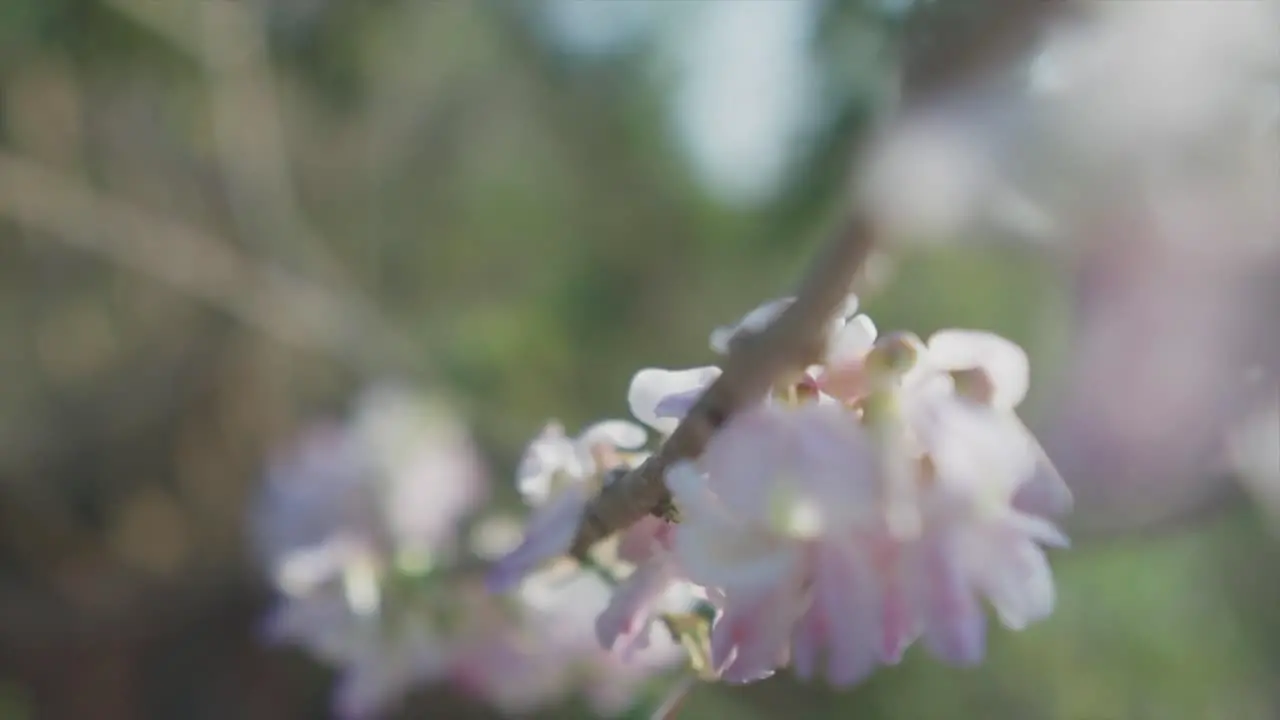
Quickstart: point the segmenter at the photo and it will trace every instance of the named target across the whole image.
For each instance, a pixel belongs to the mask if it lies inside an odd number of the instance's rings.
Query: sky
[[[790,149],[807,129],[805,124],[816,98],[807,40],[814,19],[816,3],[799,0],[691,0],[664,2],[649,0],[556,0],[547,7],[554,29],[568,47],[584,53],[605,52],[639,34],[655,28],[663,34],[664,64],[674,68],[675,81],[670,120],[696,171],[711,192],[728,203],[751,203],[766,198],[775,190],[791,158]]]

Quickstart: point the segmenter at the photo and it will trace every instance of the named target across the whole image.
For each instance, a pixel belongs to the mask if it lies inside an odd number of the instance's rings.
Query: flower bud
[[[866,359],[866,367],[869,377],[879,381],[898,378],[914,367],[918,361],[923,347],[922,341],[914,334],[907,332],[896,332],[884,335],[877,340]]]

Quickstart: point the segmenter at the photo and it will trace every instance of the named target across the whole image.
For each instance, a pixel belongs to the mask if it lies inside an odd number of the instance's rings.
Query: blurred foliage
[[[14,200],[0,204],[0,599],[0,718],[317,717],[326,705],[326,673],[294,654],[261,650],[252,635],[265,600],[243,547],[243,517],[265,451],[313,413],[338,408],[353,386],[386,372],[407,372],[450,393],[474,424],[502,488],[523,443],[551,415],[571,425],[625,412],[626,383],[637,368],[708,363],[707,331],[786,289],[812,243],[840,209],[848,160],[882,101],[897,18],[863,4],[824,0],[813,49],[823,68],[821,114],[780,196],[755,208],[726,207],[697,184],[666,123],[670,90],[646,71],[659,43],[651,36],[602,56],[567,53],[540,24],[538,3],[292,0],[114,0],[6,0],[0,7],[0,196],[24,191],[85,220],[74,233]],[[1168,538],[1085,548],[1061,556],[1061,609],[1051,622],[1021,634],[994,633],[991,661],[978,670],[951,670],[916,655],[849,694],[798,685],[784,676],[749,688],[699,687],[685,717],[1009,718],[1013,720],[1270,719],[1280,706],[1272,681],[1280,667],[1280,582],[1273,543],[1250,517]],[[48,187],[78,187],[202,232],[244,261],[254,278],[305,278],[369,312],[409,349],[386,366],[343,364],[319,345],[246,326],[230,309],[237,297],[198,297],[121,258],[95,209]],[[1062,336],[1064,277],[1027,248],[933,249],[894,258],[892,280],[867,305],[882,328],[982,327],[1000,332],[1032,348],[1035,408],[1048,401]],[[484,711],[428,689],[405,716],[451,717]],[[235,19],[261,11],[269,54],[258,59]],[[178,276],[209,270],[194,257]],[[33,166],[62,180],[51,185],[30,173]],[[163,233],[167,226],[138,224],[137,234]]]

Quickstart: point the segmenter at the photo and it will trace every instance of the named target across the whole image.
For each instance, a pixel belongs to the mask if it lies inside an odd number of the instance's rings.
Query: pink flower
[[[538,645],[540,662],[558,664],[568,669],[577,687],[584,689],[596,714],[613,716],[629,710],[637,692],[645,682],[655,675],[678,665],[685,657],[683,649],[660,627],[645,628],[643,639],[634,643],[631,652],[624,655],[607,651],[599,643],[594,621],[607,607],[616,591],[598,577],[580,569],[567,572],[544,571],[530,576],[521,586],[516,596],[526,614],[526,621]]]
[[[606,469],[626,461],[620,450],[635,450],[647,441],[647,433],[639,426],[622,420],[609,420],[592,425],[576,438],[570,440],[558,423],[550,423],[528,447],[517,472],[518,487],[534,511],[527,524],[523,543],[495,563],[487,579],[493,592],[505,592],[536,568],[568,551],[584,508]]]
[[[1004,625],[1018,630],[1049,615],[1055,602],[1051,572],[1040,545],[1066,546],[1066,537],[1046,519],[1018,508],[1014,501],[1026,487],[1036,489],[1046,510],[1063,511],[1071,497],[1033,438],[1012,412],[1026,390],[1026,361],[1018,347],[994,335],[946,330],[930,338],[927,354],[903,382],[902,406],[909,430],[919,444],[916,500],[921,518],[919,535],[904,539],[896,572],[906,592],[907,607],[932,653],[947,661],[969,665],[982,659],[985,641],[985,614],[979,599],[990,601]],[[977,377],[954,374],[978,371]]]
[[[682,518],[670,547],[687,577],[714,590],[720,612],[712,631],[712,658],[725,681],[750,682],[790,663],[800,678],[821,674],[838,686],[858,682],[881,663],[895,663],[917,637],[942,660],[967,664],[981,660],[986,639],[984,599],[991,603],[1004,624],[1017,630],[1050,614],[1054,601],[1052,578],[1041,545],[1066,545],[1066,539],[1049,521],[1014,502],[1027,488],[1036,488],[1047,512],[1067,509],[1071,496],[1013,410],[1026,392],[1026,358],[1014,344],[989,334],[947,331],[934,336],[926,347],[905,336],[886,338],[876,368],[867,368],[869,343],[860,342],[847,367],[862,365],[860,387],[842,402],[767,402],[737,415],[712,439],[698,463],[673,466],[666,479]]]
[[[736,416],[709,444],[698,468],[686,463],[671,468],[667,480],[683,519],[675,528],[674,551],[693,581],[722,591],[721,612],[712,631],[712,658],[725,681],[748,682],[767,676],[793,658],[802,676],[821,671],[833,684],[852,684],[870,672],[879,658],[880,588],[868,539],[880,535],[878,475],[873,446],[850,413],[835,405],[807,404],[796,407],[765,405]]]
[[[619,560],[635,565],[633,571],[615,588],[608,604],[596,619],[596,635],[602,647],[620,652],[624,660],[647,648],[657,617],[664,612],[688,613],[697,601],[706,597],[701,589],[690,583],[673,550],[675,524],[650,516],[641,520],[622,533],[617,552]]]
[[[1073,502],[1072,493],[1047,457],[1034,437],[1014,412],[1025,396],[1029,385],[1029,366],[1025,351],[1010,341],[990,333],[968,330],[942,330],[930,337],[922,360],[906,382],[925,382],[940,375],[950,375],[952,390],[967,399],[965,406],[972,412],[985,415],[984,422],[1004,426],[1003,437],[995,439],[1009,448],[1020,448],[1028,454],[1022,459],[1033,466],[1018,477],[1014,503],[1020,509],[1042,516],[1057,516],[1070,512]],[[920,417],[918,421],[928,423],[927,417]],[[949,394],[943,393],[934,397],[946,398]]]
[[[295,445],[271,460],[254,520],[255,544],[275,581],[285,593],[300,594],[335,580],[350,581],[350,570],[380,574],[398,563],[429,564],[455,550],[458,521],[486,497],[484,468],[465,430],[441,407],[393,390],[388,385],[363,395],[353,419],[344,424],[321,424],[303,433]]]
[[[256,546],[283,598],[268,622],[267,633],[273,641],[297,644],[342,671],[334,706],[341,717],[360,718],[373,716],[415,684],[441,678],[447,671],[453,640],[430,611],[441,597],[432,596],[424,606],[405,607],[399,594],[384,594],[394,575],[423,576],[437,569],[456,549],[459,520],[485,497],[483,467],[464,429],[440,407],[384,385],[363,396],[351,421],[320,425],[303,434],[296,444],[271,462],[254,522]]]

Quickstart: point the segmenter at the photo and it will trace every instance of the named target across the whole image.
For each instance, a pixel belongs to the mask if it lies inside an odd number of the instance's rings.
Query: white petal
[[[1029,383],[1029,363],[1025,351],[1015,343],[992,333],[968,330],[943,330],[934,334],[928,341],[929,362],[936,367],[947,370],[981,369],[987,373],[995,389],[994,403],[998,408],[1015,408],[1025,396]]]
[[[628,401],[632,415],[642,422],[664,433],[673,432],[680,418],[669,414],[671,408],[660,408],[660,404],[671,396],[679,395],[693,391],[700,392],[713,382],[720,374],[721,370],[713,365],[682,370],[670,370],[647,368],[640,371],[633,377],[628,392]]]
[[[647,642],[649,626],[658,602],[672,581],[670,567],[662,561],[643,563],[614,590],[608,605],[596,618],[595,629],[597,638],[603,649],[623,651],[625,660],[629,650],[640,649]],[[617,647],[619,640],[623,640],[623,647]]]
[[[1020,630],[1050,615],[1055,605],[1055,590],[1051,571],[1043,552],[1032,543],[1007,537],[995,537],[985,553],[982,571],[977,575],[980,588],[990,601],[1005,626],[1015,630]]]
[[[667,484],[681,515],[681,521],[673,530],[673,551],[689,578],[700,584],[721,587],[754,588],[766,586],[788,573],[798,560],[794,544],[743,523],[730,515],[715,495],[707,489],[704,479],[687,462],[677,464],[667,471]]]
[[[552,480],[557,473],[565,473],[573,477],[581,477],[582,470],[574,445],[566,436],[562,425],[552,422],[528,445],[517,469],[517,487],[525,501],[536,506],[546,501],[552,492]]]
[[[606,420],[594,424],[585,429],[579,437],[579,443],[587,447],[600,443],[607,443],[615,448],[626,449],[635,449],[644,445],[649,438],[644,428],[634,423],[623,420]]]
[[[1014,506],[1021,511],[1045,517],[1059,517],[1070,512],[1074,504],[1073,494],[1062,477],[1037,443],[1035,443],[1036,461],[1031,474],[1017,490],[1013,499]]]
[[[845,323],[836,331],[831,340],[826,361],[830,364],[837,364],[854,362],[860,360],[872,347],[877,336],[877,329],[871,319],[864,314],[855,316]]]
[[[339,576],[347,566],[365,556],[368,550],[360,539],[344,534],[338,534],[314,546],[303,548],[283,555],[275,571],[275,581],[284,594],[298,596],[305,595],[326,582]]]
[[[860,305],[859,300],[856,294],[851,293],[846,296],[839,315],[840,319],[846,319],[853,318]]]

